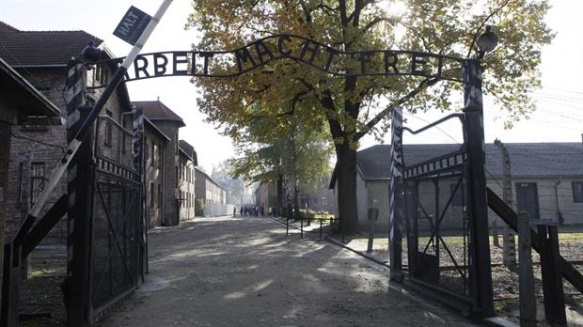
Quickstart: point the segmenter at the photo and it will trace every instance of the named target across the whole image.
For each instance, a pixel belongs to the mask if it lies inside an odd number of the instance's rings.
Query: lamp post
[[[477,285],[478,294],[474,294],[474,301],[483,316],[492,316],[494,312],[492,299],[493,295],[490,261],[489,242],[488,215],[486,192],[484,134],[482,88],[482,78],[483,68],[481,64],[485,52],[491,51],[496,47],[497,38],[488,25],[485,33],[479,36],[476,40],[478,51],[476,58],[470,58],[464,61],[462,66],[464,97],[464,141],[466,145],[470,163],[468,175],[469,203],[469,208],[471,220],[471,227],[470,250],[475,261],[472,266],[471,281]]]

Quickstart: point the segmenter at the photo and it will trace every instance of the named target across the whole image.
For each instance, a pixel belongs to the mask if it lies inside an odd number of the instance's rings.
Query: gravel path
[[[285,236],[285,230],[281,225],[266,218],[220,218],[200,218],[177,227],[157,228],[149,233],[150,271],[146,283],[127,300],[103,319],[97,326],[154,326],[158,327],[173,326],[314,326],[318,327],[367,326],[475,326],[457,313],[436,305],[431,305],[388,285],[388,269],[329,242],[310,238],[300,239],[299,235]]]

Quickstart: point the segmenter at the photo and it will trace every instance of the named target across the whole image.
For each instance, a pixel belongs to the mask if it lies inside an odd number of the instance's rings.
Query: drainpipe
[[[559,180],[558,181],[555,185],[555,191],[557,206],[557,213],[558,221],[560,225],[563,225],[564,221],[564,220],[561,208],[562,207],[561,204],[560,189],[559,187],[562,183],[562,176],[559,176]]]

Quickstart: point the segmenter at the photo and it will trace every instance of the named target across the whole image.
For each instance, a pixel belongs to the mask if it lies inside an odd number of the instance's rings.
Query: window
[[[152,142],[152,158],[151,165],[155,167],[158,167],[159,165],[159,154],[158,145],[154,142]]]
[[[573,202],[576,203],[583,203],[583,182],[572,182],[573,196]]]
[[[45,164],[41,162],[41,163],[31,163],[31,174],[30,172],[31,180],[31,194],[30,201],[32,205],[37,201],[40,194],[44,188],[45,176],[44,178],[45,172]]]
[[[18,184],[18,201],[19,203],[23,203],[24,201],[24,187],[23,183],[24,183],[23,177],[24,163],[20,163],[19,167]]]
[[[106,66],[107,65],[96,65],[96,79],[98,83],[102,85],[106,85],[108,83],[109,79],[109,72]]]
[[[50,124],[50,120],[48,117],[44,116],[27,116],[25,121],[23,123],[21,131],[47,131]]]
[[[110,110],[106,110],[106,114],[108,118],[106,120],[105,127],[105,131],[104,144],[110,146],[112,145],[113,133],[113,129],[112,122],[111,120],[113,115],[111,111]]]

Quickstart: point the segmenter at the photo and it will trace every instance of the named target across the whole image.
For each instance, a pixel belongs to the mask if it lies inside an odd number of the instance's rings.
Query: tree
[[[231,172],[233,168],[228,160],[218,163],[220,164],[212,169],[211,178],[223,187],[224,187],[227,193],[227,204],[244,204],[245,182],[238,178],[233,178]]]
[[[289,114],[279,116],[277,124],[278,128],[275,132],[261,116],[255,115],[255,121],[242,129],[245,137],[240,137],[236,143],[239,157],[231,160],[233,176],[242,176],[246,179],[256,182],[264,182],[274,185],[278,185],[278,204],[284,206],[284,193],[292,197],[296,214],[299,214],[299,198],[300,190],[304,190],[314,186],[323,177],[330,173],[329,161],[332,149],[326,139],[327,132],[321,128],[311,130],[301,129],[292,109]],[[280,105],[272,102],[270,110],[277,110],[274,106]],[[293,102],[287,106],[293,106]]]
[[[427,52],[461,58],[470,57],[477,35],[483,31],[485,25],[492,25],[502,44],[484,58],[485,73],[483,85],[485,91],[493,95],[503,109],[508,125],[531,112],[534,108],[528,93],[540,85],[539,66],[541,58],[540,48],[552,40],[553,34],[543,22],[549,6],[547,0],[431,0],[356,0],[352,1],[302,0],[269,1],[265,0],[206,0],[193,2],[194,13],[190,15],[187,26],[200,29],[203,36],[196,49],[215,50],[237,49],[260,37],[282,34],[293,34],[309,38],[345,52],[389,49]],[[459,92],[462,85],[434,77],[412,76],[384,76],[366,77],[349,74],[357,69],[352,61],[346,60],[340,69],[348,74],[343,76],[333,75],[287,60],[282,60],[231,79],[195,79],[203,91],[199,106],[209,121],[223,124],[225,134],[237,139],[244,136],[238,132],[240,126],[245,126],[256,112],[252,107],[257,103],[263,104],[292,99],[302,104],[294,113],[303,129],[313,129],[324,121],[329,125],[330,138],[335,147],[339,211],[340,218],[348,233],[358,230],[358,220],[356,202],[356,152],[359,140],[368,132],[380,136],[389,129],[391,111],[398,105],[411,112],[434,110],[456,110],[462,106],[452,104],[451,92]],[[265,117],[278,117],[288,110],[280,107],[271,112],[261,112]],[[236,62],[223,61],[218,69],[235,71]]]

